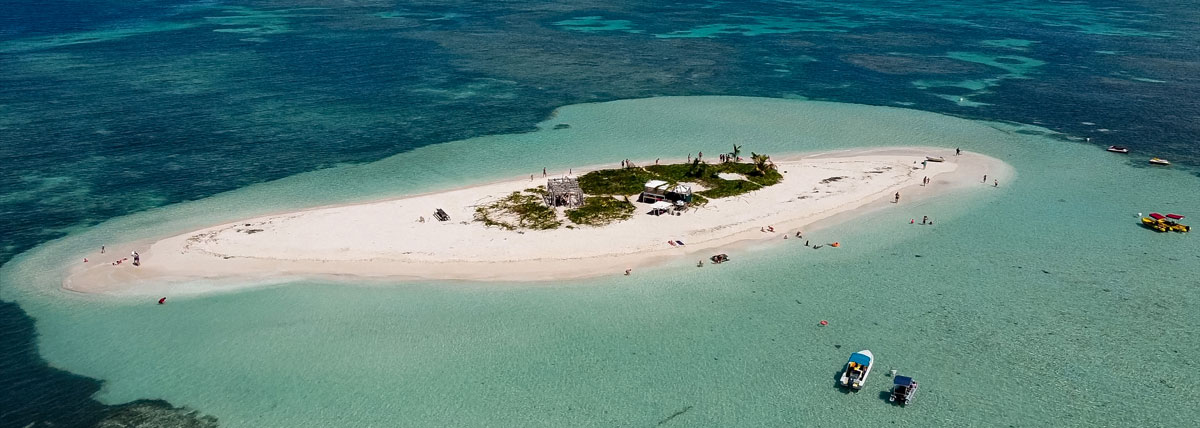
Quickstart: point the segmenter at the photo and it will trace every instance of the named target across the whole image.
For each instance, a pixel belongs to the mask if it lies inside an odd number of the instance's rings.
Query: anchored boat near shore
[[[839,381],[841,386],[850,388],[856,390],[860,390],[866,382],[874,362],[873,354],[868,350],[862,350],[851,355],[841,376]]]
[[[1156,213],[1150,213],[1148,217],[1142,217],[1141,222],[1143,226],[1159,232],[1165,232],[1172,231],[1181,233],[1190,231],[1190,227],[1186,225],[1180,224],[1176,221],[1184,218],[1184,216],[1176,214],[1170,214],[1164,215]]]
[[[897,403],[901,405],[906,405],[912,401],[918,388],[918,383],[909,376],[895,376],[891,393],[888,401]]]

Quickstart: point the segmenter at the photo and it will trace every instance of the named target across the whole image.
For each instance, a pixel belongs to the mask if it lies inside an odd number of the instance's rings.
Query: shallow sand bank
[[[639,204],[633,219],[605,226],[521,232],[486,227],[472,220],[475,207],[516,191],[545,184],[543,177],[523,178],[385,201],[317,208],[243,220],[172,236],[157,241],[109,246],[111,255],[92,254],[94,262],[74,269],[64,280],[63,288],[86,293],[135,294],[161,288],[163,284],[224,283],[216,290],[237,282],[252,283],[300,277],[330,277],[491,281],[532,281],[568,279],[621,274],[624,270],[685,258],[699,260],[744,242],[782,239],[815,222],[836,216],[843,221],[860,209],[888,209],[896,191],[902,192],[901,205],[921,198],[952,194],[967,186],[982,187],[981,174],[1007,182],[1013,170],[1000,160],[972,153],[955,156],[952,148],[908,147],[841,151],[777,157],[774,161],[784,178],[781,183],[741,196],[716,200],[678,216],[648,216],[649,204]],[[142,266],[110,263],[133,250],[140,251]],[[452,221],[434,221],[432,212],[439,207],[447,211]],[[947,162],[919,165],[926,155],[944,156]],[[667,242],[681,240],[687,245],[671,246]],[[204,287],[190,286],[187,290],[204,292]],[[920,186],[926,176],[933,182],[928,186]],[[773,225],[775,233],[760,231]]]

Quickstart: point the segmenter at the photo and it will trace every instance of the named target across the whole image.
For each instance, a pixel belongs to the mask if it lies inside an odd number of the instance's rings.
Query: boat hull
[[[840,386],[856,390],[861,390],[864,385],[875,362],[873,355],[869,350],[864,350],[852,354],[839,380]]]

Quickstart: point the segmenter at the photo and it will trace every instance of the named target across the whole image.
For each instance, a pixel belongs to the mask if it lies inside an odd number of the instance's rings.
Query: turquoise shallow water
[[[1125,158],[1064,140],[1038,128],[963,120],[910,110],[802,101],[722,97],[690,97],[637,100],[566,107],[534,133],[481,138],[427,147],[375,163],[323,170],[107,222],[24,254],[0,270],[5,299],[14,299],[38,321],[41,352],[52,365],[107,381],[98,398],[113,403],[151,396],[202,409],[228,426],[647,426],[939,425],[964,426],[1176,426],[1200,417],[1189,405],[1197,400],[1197,304],[1200,249],[1194,236],[1153,234],[1137,226],[1136,212],[1167,211],[1200,216],[1195,177],[1169,169],[1131,168]],[[1018,172],[1017,180],[920,203],[903,204],[810,232],[814,240],[840,240],[843,249],[815,251],[778,242],[733,255],[736,263],[695,269],[686,261],[625,277],[559,284],[336,284],[304,282],[201,297],[174,296],[170,304],[70,295],[56,289],[57,273],[46,269],[103,243],[165,233],[259,213],[419,192],[570,166],[724,150],[731,140],[759,152],[776,153],[887,145],[933,145],[981,152],[1008,161]],[[862,393],[846,394],[833,387],[834,375],[851,351],[871,348],[881,364]],[[881,399],[891,367],[923,384],[916,403],[902,410]],[[936,227],[909,226],[907,219],[934,216]]]

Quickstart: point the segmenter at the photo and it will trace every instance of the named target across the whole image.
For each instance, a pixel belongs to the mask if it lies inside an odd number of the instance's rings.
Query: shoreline
[[[623,274],[624,270],[660,265],[688,257],[706,260],[711,253],[775,239],[813,225],[840,223],[865,212],[888,208],[892,192],[903,192],[901,204],[951,194],[979,181],[980,173],[1009,182],[1015,176],[1011,167],[997,159],[973,153],[955,156],[952,149],[927,147],[895,147],[788,154],[774,159],[785,178],[781,183],[743,195],[715,200],[680,216],[645,216],[648,205],[638,203],[634,218],[605,226],[543,231],[511,231],[485,227],[469,217],[474,206],[516,190],[544,184],[544,178],[502,180],[388,199],[315,207],[220,224],[176,235],[110,246],[110,255],[85,254],[98,263],[70,267],[61,288],[85,294],[195,294],[305,278],[356,280],[441,280],[483,282],[532,282],[580,279]],[[109,265],[111,255],[124,255],[139,250],[143,265]],[[928,155],[946,157],[946,163],[931,163],[925,173],[916,162]],[[438,222],[429,215],[436,206],[451,212],[450,222]],[[845,179],[817,183],[816,178],[840,174]],[[575,175],[609,167],[597,166],[578,169]],[[918,184],[929,175],[933,192]],[[686,246],[668,246],[666,240],[683,240]],[[415,214],[423,212],[429,223],[417,223]],[[775,226],[775,233],[759,232],[764,226]]]

